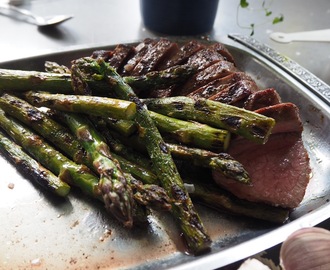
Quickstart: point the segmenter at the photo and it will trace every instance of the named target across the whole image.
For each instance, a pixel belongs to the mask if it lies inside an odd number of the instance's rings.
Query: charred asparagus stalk
[[[132,191],[122,170],[118,161],[119,160],[114,159],[110,152],[110,149],[96,130],[88,120],[83,118],[76,114],[63,113],[63,116],[67,124],[71,130],[76,136],[87,152],[87,153],[93,161],[93,166],[100,176],[99,189],[103,198],[110,212],[127,227],[130,228],[133,226],[133,217],[134,201]]]
[[[195,254],[204,252],[210,248],[211,241],[208,235],[206,234],[205,229],[199,216],[195,210],[192,202],[186,190],[169,151],[168,150],[147,109],[138,98],[132,89],[116,72],[116,71],[99,58],[98,62],[91,58],[76,59],[76,63],[88,74],[100,74],[119,98],[134,102],[137,106],[137,110],[136,121],[139,126],[139,133],[146,147],[153,164],[153,168],[159,178],[162,185],[165,189],[170,197],[174,202],[172,205],[172,212],[176,218],[180,226],[186,241],[189,251]]]
[[[211,208],[235,215],[242,216],[252,217],[258,219],[281,224],[285,222],[288,219],[290,211],[287,209],[281,208],[259,203],[255,203],[240,199],[235,197],[219,187],[214,183],[210,181],[205,181],[202,183],[197,179],[190,177],[187,181],[194,185],[194,192],[190,194],[193,199]]]
[[[103,121],[103,119],[94,119],[96,124],[97,129],[101,132],[102,136],[104,137],[112,152],[117,154],[134,163],[142,166],[151,170],[151,168],[152,164],[150,158],[136,151],[132,147],[127,144],[126,145],[122,143],[123,142],[117,138],[121,136],[117,133],[113,131],[108,128],[108,123],[107,121]],[[142,144],[141,141],[138,141],[137,144]],[[136,137],[138,140],[138,136],[133,136]],[[155,182],[151,182],[149,183],[153,183]]]
[[[55,62],[50,61],[46,61],[45,64],[45,71],[50,73],[63,74],[70,74],[70,70],[67,66],[61,65]]]
[[[27,175],[36,183],[40,186],[49,191],[55,194],[63,197],[67,195],[70,190],[70,186],[66,183],[62,181],[57,177],[50,171],[44,167],[34,159],[25,152],[23,151],[21,147],[8,138],[0,131],[0,150],[12,163],[16,165],[18,170]]]
[[[217,151],[223,151],[227,149],[229,145],[230,137],[230,133],[226,130],[221,129],[217,129],[201,123],[184,121],[170,117],[165,116],[151,111],[149,111],[150,117],[155,123],[160,132],[167,134],[171,137],[178,141],[188,145],[192,145],[198,147],[206,149],[211,149]]]
[[[123,135],[126,137],[128,137],[136,132],[137,132],[137,126],[135,122],[134,121],[120,120],[122,119],[105,118],[103,116],[103,119],[112,130],[114,130]]]
[[[93,197],[106,203],[100,195],[99,186],[99,178],[94,175],[87,166],[78,164],[72,161],[52,147],[47,142],[14,119],[5,115],[2,109],[0,109],[0,124],[3,129],[29,153],[44,166],[58,176],[60,180],[71,185],[76,186],[89,196]],[[163,209],[168,209],[168,204],[170,203],[170,199],[164,196],[164,191],[159,187],[155,185],[147,185],[143,191],[144,185],[140,185],[131,175],[128,175],[130,182],[136,194],[136,199],[140,204]],[[139,223],[146,223],[146,214],[141,207],[134,207],[134,222]]]
[[[57,70],[53,70],[54,72],[27,71],[22,70],[0,69],[0,91],[9,91],[18,92],[27,91],[27,89],[37,91],[45,91],[55,93],[62,93],[71,94],[73,93],[71,77],[71,73],[57,73]],[[94,89],[97,94],[102,94],[107,93],[108,89],[107,85],[102,81],[101,81],[96,78],[90,78],[89,83],[92,89]]]
[[[135,118],[136,114],[136,105],[132,102],[116,99],[92,96],[78,95],[52,94],[44,92],[40,93],[30,91],[23,93],[24,98],[31,103],[36,106],[44,106],[55,109],[68,112],[73,112],[84,113],[103,117],[107,116],[112,118],[129,120]]]
[[[4,111],[32,128],[42,136],[49,140],[63,152],[76,162],[80,164],[84,164],[90,168],[94,168],[93,161],[90,155],[86,155],[85,151],[82,146],[70,132],[67,128],[52,119],[25,101],[7,93],[4,93],[0,98],[0,106]],[[127,160],[118,155],[113,154],[114,158],[118,160],[122,168],[125,172],[130,173],[134,176],[137,177],[147,183],[155,183],[157,178],[154,173],[149,170],[151,169],[146,169]]]
[[[52,62],[46,62],[46,68],[47,72],[33,71],[18,70],[4,69],[0,69],[0,90],[11,91],[26,91],[27,89],[32,90],[45,91],[55,93],[73,94],[71,75],[71,71],[65,67]],[[124,80],[133,87],[137,89],[144,89],[151,90],[155,88],[165,87],[182,82],[195,73],[195,69],[188,66],[177,66],[161,71],[154,71],[142,76],[130,76],[124,77]],[[109,91],[107,84],[96,76],[86,78],[88,84],[95,94],[105,94]]]
[[[169,135],[180,142],[202,148],[218,151],[226,150],[229,144],[230,138],[230,133],[226,130],[211,127],[207,125],[194,122],[190,122],[177,119],[149,111],[149,115],[161,132]],[[104,98],[105,97],[65,95],[61,94],[38,93],[30,91],[22,94],[27,100],[37,106],[47,106],[54,109],[65,111],[88,113],[97,116],[109,116],[113,107],[114,99]],[[135,126],[133,122],[128,122],[125,126],[123,120],[119,123],[114,121],[112,124],[118,131],[118,129],[124,133],[123,129],[129,129],[133,131]],[[129,104],[125,104],[124,101],[117,100],[117,104],[122,103],[129,108]],[[125,119],[125,116],[119,114],[118,119]]]
[[[162,114],[181,119],[188,120],[193,120],[198,122],[207,124],[214,127],[222,128],[258,143],[265,143],[267,140],[275,123],[274,119],[243,109],[233,106],[218,102],[205,99],[199,99],[195,100],[187,97],[169,97],[171,98],[151,99],[144,100],[144,102],[147,106],[149,110],[155,111]]]
[[[36,108],[25,101],[17,97],[7,93],[3,93],[0,97],[0,107],[8,114],[9,114],[28,126],[32,128],[37,133],[50,141],[60,149],[67,155],[75,162],[79,164],[84,164],[91,167],[92,163],[89,161],[89,157],[86,155],[85,151],[81,145],[69,131],[67,128],[55,121],[44,113],[40,111]]]
[[[178,84],[183,82],[195,73],[197,69],[193,67],[186,65],[177,65],[161,71],[156,71],[148,72],[147,74],[139,76],[129,76],[123,77],[123,80],[133,88],[142,91],[146,91],[156,89],[161,89],[166,88],[174,84]]]
[[[22,148],[48,169],[58,176],[60,180],[67,183],[78,187],[85,193],[91,196],[98,198],[98,178],[90,172],[90,171],[86,166],[77,164],[72,161],[49,145],[46,141],[22,125],[17,121],[11,117],[5,115],[4,111],[0,109],[0,125]]]
[[[187,160],[192,161],[194,165],[212,169],[217,170],[227,177],[242,183],[245,184],[250,184],[250,178],[248,172],[244,169],[243,165],[226,153],[216,153],[209,151],[196,148],[192,148],[181,145],[167,143],[167,146],[171,153],[175,158]]]
[[[242,183],[245,184],[250,184],[250,178],[248,173],[244,168],[242,164],[226,153],[217,153],[202,149],[189,147],[182,145],[170,143],[166,142],[166,146],[176,160],[187,160],[195,165],[219,171],[227,177]],[[128,159],[132,158],[132,162],[141,166],[145,167],[149,162],[145,157],[138,152],[127,151],[127,146],[133,147],[139,151],[143,151],[146,149],[138,136],[130,136],[128,139],[108,130],[102,130],[102,133],[113,150],[115,152],[123,155]],[[142,163],[139,162],[140,159]]]
[[[127,176],[129,180],[133,191],[135,200],[139,202],[142,205],[148,206],[154,208],[158,210],[169,211],[172,209],[172,201],[168,196],[165,190],[158,185],[154,184],[144,184],[140,181],[132,177]]]

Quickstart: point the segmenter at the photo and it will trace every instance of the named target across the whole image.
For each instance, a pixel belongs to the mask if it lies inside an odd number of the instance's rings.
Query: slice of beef
[[[230,52],[229,51],[224,44],[218,42],[214,44],[209,47],[213,49],[222,55],[225,59],[227,61],[231,62],[235,64],[235,62],[234,58]]]
[[[129,45],[123,44],[118,44],[112,53],[112,57],[111,57],[106,61],[120,73],[123,66],[127,61],[134,51],[134,47]]]
[[[152,46],[136,65],[132,71],[131,75],[139,76],[137,75],[143,75],[151,71],[157,70],[156,69],[158,64],[159,64],[166,58],[168,54],[171,54],[171,50],[175,50],[175,49],[177,45],[169,40],[165,39],[161,39],[153,46]]]
[[[172,86],[162,89],[155,89],[149,92],[147,97],[145,98],[163,98],[172,96],[172,94],[174,90],[177,86],[178,85],[172,85]],[[143,96],[142,98],[144,98]]]
[[[221,61],[226,59],[222,56],[222,55],[214,50],[214,49],[208,47],[198,51],[190,57],[188,59],[186,64],[197,68],[198,72],[212,65],[217,62]]]
[[[278,133],[271,136],[265,145],[256,145],[243,139],[241,142],[235,142],[234,147],[228,153],[241,163],[249,173],[252,180],[252,186],[243,185],[232,180],[224,178],[220,172],[213,171],[214,180],[221,186],[228,190],[236,196],[243,199],[256,202],[261,202],[286,208],[294,208],[298,206],[302,200],[304,196],[306,188],[309,182],[311,170],[309,166],[309,158],[301,138],[300,133],[295,132],[291,133]]]
[[[100,58],[101,58],[105,61],[107,62],[112,56],[113,55],[113,51],[109,50],[95,50],[97,51],[93,51],[91,57],[95,59]]]
[[[244,108],[251,111],[259,109],[265,107],[270,106],[281,103],[281,99],[279,95],[275,89],[273,88],[269,88],[267,89],[261,90],[254,93],[249,96],[244,105]]]
[[[195,40],[193,40],[188,42],[183,45],[173,54],[165,61],[161,64],[159,68],[160,70],[168,68],[172,66],[184,64],[186,63],[189,57],[190,57],[197,52],[205,48],[205,46]]]
[[[303,126],[299,115],[299,111],[296,105],[292,103],[280,103],[278,104],[258,109],[255,112],[275,119],[276,123],[272,131],[272,134],[276,133],[295,132],[303,132]]]
[[[189,97],[202,98],[209,98],[219,92],[225,89],[229,86],[241,80],[253,80],[250,76],[243,72],[235,72],[227,76],[217,79],[214,80],[207,84],[188,94]]]
[[[203,70],[200,71],[192,77],[181,87],[176,91],[175,95],[187,95],[192,92],[203,86],[216,79],[222,78],[231,74],[239,71],[234,65],[232,62],[225,61],[223,60],[224,61],[219,61]]]
[[[214,171],[213,175],[215,182],[240,198],[256,202],[260,202],[292,209],[298,206],[304,197],[305,191],[309,182],[311,170],[309,162],[309,157],[301,138],[302,126],[297,107],[289,103],[283,103],[277,105],[262,109],[265,114],[271,115],[276,119],[275,132],[269,138],[266,144],[262,145],[258,145],[243,138],[238,138],[233,141],[229,148],[228,153],[241,163],[249,173],[251,178],[252,184],[251,186],[242,185],[224,177],[218,172]]]
[[[252,80],[241,80],[229,86],[225,89],[221,91],[210,97],[208,98],[211,100],[217,101],[231,105],[239,107],[243,107],[244,103],[251,94],[259,90],[259,89],[256,83]]]
[[[135,53],[134,54],[127,62],[124,66],[123,71],[122,70],[123,75],[130,75],[135,67],[140,61],[145,54],[156,44],[156,40],[148,38],[146,39],[144,39],[144,41],[139,43],[134,49],[135,49]]]

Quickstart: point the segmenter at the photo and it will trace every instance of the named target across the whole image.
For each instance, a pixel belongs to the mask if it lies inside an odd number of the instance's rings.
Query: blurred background
[[[100,0],[96,1],[86,0],[13,0],[23,2],[20,7],[25,8],[39,15],[45,16],[57,14],[73,14],[74,18],[52,29],[43,29],[6,16],[0,16],[0,62],[29,56],[82,47],[112,44],[141,40],[146,37],[157,37],[162,35],[148,30],[144,25],[141,18],[140,5],[139,0]],[[273,14],[267,18],[265,10],[261,8],[262,0],[248,0],[249,8],[238,8],[240,0],[219,0],[213,31],[205,33],[204,37],[228,43],[232,42],[227,37],[227,33],[240,33],[246,35],[251,35],[251,24],[255,24],[254,37],[258,40],[267,44],[281,53],[293,59],[323,80],[330,84],[329,72],[330,68],[330,62],[329,43],[323,42],[294,42],[286,44],[277,43],[269,38],[269,34],[274,31],[287,32],[309,31],[328,28],[330,23],[330,2],[326,0],[317,0],[313,1],[305,0],[281,0],[265,1],[267,9]],[[272,24],[272,17],[283,15],[283,22],[276,24]],[[9,0],[0,0],[1,4]]]

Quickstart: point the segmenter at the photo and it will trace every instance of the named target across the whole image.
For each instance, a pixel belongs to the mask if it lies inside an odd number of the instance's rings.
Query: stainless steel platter
[[[213,269],[225,266],[281,243],[288,235],[299,228],[316,225],[330,217],[330,206],[328,202],[330,198],[330,106],[328,99],[301,80],[270,59],[250,48],[234,43],[227,46],[235,58],[239,68],[252,76],[261,87],[274,87],[280,94],[283,100],[295,103],[299,108],[304,126],[303,139],[310,156],[312,169],[312,177],[304,199],[300,206],[291,213],[289,222],[280,226],[242,217],[236,217],[214,211],[198,205],[197,208],[213,241],[211,253],[196,257],[184,254],[176,226],[168,215],[156,213],[150,216],[150,226],[146,228],[139,228],[128,231],[112,220],[103,209],[102,205],[85,197],[78,192],[72,192],[67,199],[60,199],[44,192],[17,173],[15,168],[1,157],[0,162],[1,173],[0,190],[0,233],[1,237],[0,254],[0,269],[64,269],[201,269]],[[45,60],[66,64],[76,58],[89,55],[93,50],[110,48],[114,46],[97,47],[78,49],[33,57],[0,64],[0,68],[7,68],[31,70],[43,70]]]

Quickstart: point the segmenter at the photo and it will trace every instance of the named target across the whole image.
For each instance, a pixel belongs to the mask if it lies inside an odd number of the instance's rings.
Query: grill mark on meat
[[[153,98],[162,98],[169,97],[173,94],[172,93],[176,87],[176,85],[173,85],[167,88],[161,89],[155,89],[151,91],[148,93],[148,97]]]
[[[199,88],[216,79],[222,78],[231,74],[238,71],[236,67],[235,67],[233,63],[226,61],[219,61],[214,64],[201,71],[200,71],[191,78],[177,91],[176,95],[187,95],[192,92]]]
[[[241,107],[243,107],[244,103],[249,96],[254,92],[258,91],[259,89],[255,82],[250,80],[241,80],[231,85],[222,91],[221,91],[210,97],[208,98],[211,100],[217,101],[231,105]]]
[[[236,66],[235,61],[233,57],[226,47],[225,46],[224,44],[220,43],[216,43],[210,46],[210,48],[214,50],[220,54],[226,59],[224,60],[234,63]]]
[[[174,44],[170,41],[166,39],[161,39],[153,46],[146,53],[137,64],[132,71],[131,75],[142,75],[147,73],[148,72],[155,70],[158,64],[162,62],[162,60],[166,57],[167,53],[170,53],[172,49],[175,49],[175,44]]]
[[[273,134],[277,133],[294,132],[303,132],[303,126],[299,116],[299,109],[295,104],[291,103],[280,103],[278,104],[258,109],[255,112],[275,119],[276,123],[272,131]]]
[[[216,79],[207,84],[188,94],[189,97],[202,98],[209,98],[219,92],[220,92],[225,89],[229,86],[241,80],[253,80],[250,76],[243,72],[236,72],[224,77]]]
[[[176,53],[170,56],[169,59],[162,64],[159,69],[164,69],[168,68],[172,66],[179,65],[183,64],[187,62],[188,58],[195,54],[197,52],[205,48],[205,46],[194,40],[189,42],[188,42],[183,45],[178,49]]]
[[[120,73],[122,73],[121,70],[121,69],[126,62],[128,58],[132,55],[134,51],[134,47],[132,46],[127,45],[123,44],[118,44],[114,50],[113,49],[112,57],[107,60],[108,63],[113,67]]]
[[[142,58],[156,42],[155,40],[148,38],[142,42],[138,44],[135,48],[135,52],[134,56],[131,57],[124,66],[123,71],[122,71],[124,75],[131,75],[132,72],[135,67],[140,61]]]
[[[215,51],[214,49],[208,47],[198,51],[190,57],[188,58],[187,63],[189,65],[196,67],[198,71],[200,71],[214,64],[215,63],[225,59],[222,55]]]
[[[112,56],[113,55],[113,51],[109,50],[95,50],[97,51],[93,51],[91,57],[95,59],[100,58],[101,58],[105,61],[107,62]]]
[[[244,104],[244,108],[251,111],[259,109],[265,107],[270,106],[281,103],[281,99],[279,95],[275,89],[273,88],[267,88],[269,89],[260,90],[251,94],[248,98]]]

